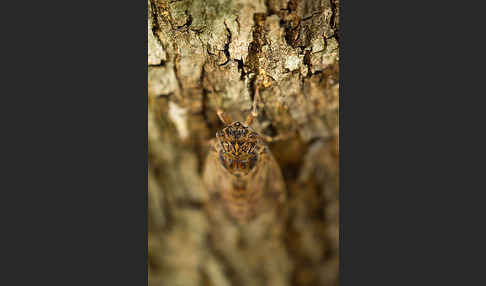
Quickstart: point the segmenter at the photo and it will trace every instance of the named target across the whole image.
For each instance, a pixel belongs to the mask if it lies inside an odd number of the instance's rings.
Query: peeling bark
[[[148,0],[148,73],[149,215],[149,285],[338,285],[338,222],[339,54],[339,2],[332,0],[268,0],[264,1],[244,0]],[[282,171],[287,187],[287,212],[282,235],[268,237],[251,245],[241,245],[238,230],[219,233],[212,226],[204,209],[208,196],[201,177],[207,152],[207,143],[222,126],[216,115],[216,109],[221,108],[238,120],[243,120],[250,110],[255,92],[255,80],[257,76],[264,79],[264,85],[260,90],[259,115],[253,126],[264,134],[271,136],[293,132],[289,139],[269,144]]]

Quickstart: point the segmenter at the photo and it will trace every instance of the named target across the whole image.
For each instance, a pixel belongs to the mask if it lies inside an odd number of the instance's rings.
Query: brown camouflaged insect
[[[257,86],[252,110],[244,123],[237,121],[233,122],[229,116],[218,109],[218,116],[225,125],[224,129],[217,131],[215,139],[211,140],[209,153],[205,165],[203,178],[210,195],[209,209],[221,208],[224,214],[233,220],[242,223],[247,223],[264,213],[280,209],[286,198],[285,184],[279,166],[265,142],[277,140],[282,136],[271,137],[257,133],[249,127],[257,115],[257,106],[259,98]]]

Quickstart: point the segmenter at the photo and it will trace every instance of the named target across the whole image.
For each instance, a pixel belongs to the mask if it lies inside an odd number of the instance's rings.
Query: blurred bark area
[[[149,168],[148,211],[149,285],[189,286],[194,285],[338,285],[338,230],[339,93],[339,4],[337,0],[148,0],[148,154]],[[253,125],[255,130],[271,136],[291,132],[295,134],[288,139],[270,144],[270,148],[281,168],[287,188],[287,216],[282,235],[269,238],[264,247],[246,247],[243,252],[241,244],[227,242],[233,235],[222,233],[214,234],[204,208],[208,196],[201,177],[207,152],[207,143],[222,126],[215,113],[218,107],[228,112],[236,119],[243,119],[250,110],[255,90],[255,79],[257,75],[264,77],[264,86],[260,90],[261,100],[258,119]]]

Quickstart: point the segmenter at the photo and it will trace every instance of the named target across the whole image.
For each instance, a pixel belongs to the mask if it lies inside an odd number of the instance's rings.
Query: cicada
[[[216,132],[216,138],[210,141],[210,146],[204,169],[203,179],[209,194],[209,208],[213,210],[221,207],[224,215],[236,222],[245,224],[266,213],[277,214],[286,200],[286,189],[280,168],[266,142],[276,139],[258,133],[249,126],[257,116],[257,104],[259,97],[257,88],[252,110],[244,122],[234,121],[224,111],[218,110],[218,117],[226,127]]]

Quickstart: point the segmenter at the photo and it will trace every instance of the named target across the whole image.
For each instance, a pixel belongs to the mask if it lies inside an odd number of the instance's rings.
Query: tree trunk
[[[148,0],[148,154],[149,168],[148,211],[149,285],[203,285],[338,285],[338,224],[339,52],[339,4],[337,0],[193,0]],[[247,247],[225,241],[232,234],[220,233],[216,236],[204,207],[207,201],[207,191],[202,179],[203,168],[208,151],[208,143],[223,126],[216,114],[218,107],[241,121],[250,112],[255,93],[257,76],[263,78],[264,84],[260,89],[261,103],[258,107],[259,114],[253,125],[257,131],[269,136],[290,133],[290,138],[269,144],[270,148],[280,167],[286,184],[287,199],[285,206],[287,215],[283,222],[282,235],[269,238],[259,246]]]

